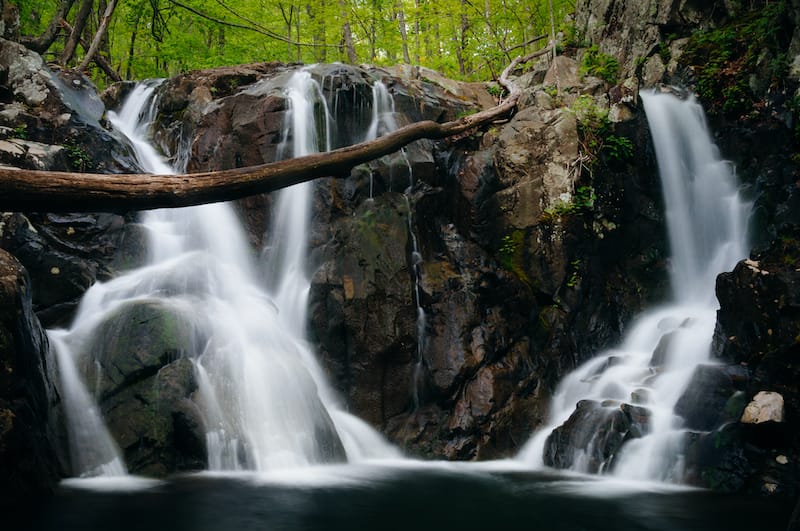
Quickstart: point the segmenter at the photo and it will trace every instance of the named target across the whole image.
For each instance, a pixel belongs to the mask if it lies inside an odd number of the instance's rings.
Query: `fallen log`
[[[177,175],[129,174],[100,174],[42,171],[0,167],[0,211],[76,212],[83,211],[116,212],[187,206],[238,199],[247,196],[275,191],[292,185],[322,177],[346,177],[353,167],[394,152],[418,139],[439,139],[481,128],[512,115],[520,95],[518,89],[507,79],[510,72],[521,63],[549,52],[549,47],[522,58],[517,58],[504,70],[498,82],[509,91],[509,96],[495,107],[449,122],[420,121],[403,127],[376,139],[331,151],[255,166],[227,170]]]

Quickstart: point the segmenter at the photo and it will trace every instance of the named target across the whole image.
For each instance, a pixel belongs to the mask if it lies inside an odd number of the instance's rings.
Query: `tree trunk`
[[[107,28],[111,17],[117,4],[117,0],[111,0],[108,4],[101,20],[99,26],[90,46],[83,59],[79,67],[79,71],[86,69],[99,47],[105,34]]]
[[[509,90],[509,98],[494,107],[447,123],[424,121],[408,125],[374,140],[335,150],[257,166],[237,169],[181,175],[114,174],[108,175],[28,170],[0,167],[0,211],[76,212],[81,211],[95,211],[118,212],[169,207],[179,207],[237,199],[251,195],[273,191],[320,177],[346,177],[353,167],[396,151],[411,142],[423,138],[438,139],[467,132],[510,116],[516,107],[520,92],[508,79],[508,75],[519,64],[549,52],[547,48],[523,58],[517,57],[503,72],[497,82]]]
[[[60,21],[66,17],[75,0],[62,0],[59,4],[57,10],[47,28],[43,34],[37,38],[21,37],[20,42],[29,49],[43,55],[55,40],[58,34],[59,26]]]
[[[93,59],[97,66],[105,73],[107,77],[113,81],[118,82],[122,80],[118,72],[114,70],[110,63],[103,57],[99,55],[95,55]],[[85,51],[89,49],[90,46],[82,39],[78,41]],[[62,20],[61,24],[68,32],[72,32],[71,26],[66,22]],[[129,64],[128,78],[130,78],[130,66]],[[131,49],[131,55],[132,53],[132,47]],[[132,41],[131,47],[133,45]]]
[[[339,0],[340,14],[342,21],[342,38],[349,64],[356,64],[358,61],[351,29],[347,7],[346,0]]]
[[[93,4],[93,0],[83,0],[81,4],[72,27],[73,28],[66,42],[58,63],[64,66],[72,59],[92,10]]]
[[[402,4],[402,0],[397,0],[397,12],[399,28],[401,36],[403,57],[405,64],[411,64],[408,42],[407,30],[404,10]]]

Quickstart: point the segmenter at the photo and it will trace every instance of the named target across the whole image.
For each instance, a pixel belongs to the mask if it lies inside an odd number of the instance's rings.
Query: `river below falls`
[[[481,464],[425,463],[407,461],[375,464],[330,465],[277,473],[224,475],[208,473],[173,477],[163,482],[127,479],[114,481],[70,480],[61,485],[56,495],[34,513],[33,519],[19,522],[19,529],[64,531],[73,530],[219,531],[266,530],[459,530],[657,530],[784,531],[792,511],[789,503],[761,498],[736,496],[653,483],[636,483],[604,478],[525,471],[513,462]]]

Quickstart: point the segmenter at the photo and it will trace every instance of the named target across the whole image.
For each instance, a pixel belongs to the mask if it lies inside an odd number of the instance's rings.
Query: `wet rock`
[[[119,215],[105,214],[38,214],[0,213],[0,246],[12,253],[29,269],[34,289],[33,294],[34,307],[45,326],[65,325],[69,323],[73,312],[85,290],[97,280],[109,279],[117,267],[139,263],[144,250],[144,241],[132,242],[125,227],[125,218]]]
[[[57,450],[63,427],[58,425],[56,379],[54,362],[48,354],[49,345],[43,329],[32,310],[30,281],[23,267],[8,253],[0,249],[0,505],[11,514],[54,490],[63,466]]]
[[[790,230],[764,250],[737,264],[732,272],[721,274],[717,280],[717,294],[720,304],[711,352],[724,361],[746,366],[750,377],[744,383],[744,406],[762,391],[769,390],[773,395],[762,395],[746,415],[739,414],[735,420],[744,419],[737,444],[750,463],[748,481],[741,489],[760,493],[764,484],[774,484],[774,495],[793,496],[800,490],[800,473],[791,465],[783,467],[776,464],[774,456],[794,454],[800,446],[798,427],[800,420],[800,397],[796,383],[800,375],[794,362],[798,353],[797,336],[797,323],[800,319],[800,277],[794,257],[800,256],[797,228]],[[758,423],[759,415],[755,410],[761,399],[773,396],[776,400],[762,420],[773,419]],[[782,398],[783,406],[779,405],[778,395]]]
[[[189,323],[175,310],[154,301],[127,304],[100,326],[82,363],[85,380],[89,382],[113,437],[121,449],[130,472],[154,476],[162,476],[176,471],[206,468],[205,426],[200,410],[192,400],[197,387],[193,365],[186,355],[200,339],[195,337]]]
[[[686,481],[691,484],[724,492],[740,492],[745,489],[752,472],[752,466],[741,443],[742,439],[741,431],[737,425],[729,424],[719,429],[708,433],[690,433],[688,437],[686,455],[687,466],[686,475]]]
[[[630,427],[630,419],[619,407],[604,407],[595,401],[583,400],[576,405],[576,409],[566,422],[554,430],[545,443],[544,464],[556,468],[574,468],[591,473],[597,473],[606,468],[623,443]]]
[[[726,366],[710,365],[701,365],[696,368],[686,389],[674,406],[674,412],[684,418],[686,428],[691,430],[706,431],[717,428],[726,422],[737,420],[741,414],[744,398],[741,386],[737,386],[730,370]]]

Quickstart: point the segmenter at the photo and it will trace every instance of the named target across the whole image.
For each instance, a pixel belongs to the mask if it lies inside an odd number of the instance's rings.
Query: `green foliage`
[[[486,87],[489,94],[497,98],[501,97],[503,93],[503,88],[499,84],[495,83],[489,83]]]
[[[580,280],[580,271],[582,263],[581,259],[577,259],[570,262],[571,270],[566,286],[573,288],[577,285]]]
[[[571,105],[570,110],[575,113],[578,124],[578,128],[582,141],[582,150],[584,155],[588,157],[588,163],[590,167],[595,165],[601,158],[609,162],[623,162],[633,158],[635,149],[633,143],[630,139],[612,133],[612,125],[608,118],[608,111],[598,106],[593,97],[586,95],[580,95]]]
[[[696,90],[710,112],[716,112],[738,117],[754,110],[758,97],[753,91],[748,81],[752,78],[768,86],[784,83],[788,69],[788,62],[785,52],[792,35],[792,27],[786,1],[778,1],[756,8],[722,27],[694,34],[691,38],[681,61],[693,66],[697,82]]]
[[[543,221],[547,221],[558,217],[574,215],[592,211],[596,199],[596,195],[592,186],[583,185],[577,188],[570,201],[560,201],[550,208],[545,211]]]
[[[92,158],[85,149],[73,140],[68,140],[63,145],[67,159],[73,169],[73,170],[82,172],[94,169],[95,166]]]
[[[14,138],[23,139],[27,139],[27,124],[21,123],[14,128],[12,134]]]
[[[500,247],[498,250],[498,254],[501,266],[505,269],[513,273],[524,283],[530,287],[531,283],[524,266],[524,255],[525,232],[521,230],[517,229],[502,238]]]
[[[579,71],[581,76],[591,75],[600,78],[610,84],[616,83],[618,79],[620,68],[618,60],[612,56],[601,52],[597,46],[593,45],[585,50],[581,63]]]
[[[628,138],[612,134],[608,134],[604,139],[602,149],[609,159],[616,161],[624,161],[632,159],[634,155],[634,146],[632,141]]]
[[[541,41],[529,43],[535,36],[550,34],[550,0],[487,0],[479,4],[457,0],[303,0],[194,0],[179,3],[168,0],[131,0],[119,3],[110,23],[107,42],[100,51],[123,78],[134,79],[171,76],[186,71],[220,66],[268,61],[296,62],[347,62],[349,58],[343,43],[343,28],[350,27],[357,62],[387,66],[405,62],[438,70],[451,77],[470,80],[494,79],[514,57],[532,52],[544,45]],[[23,35],[40,36],[56,12],[57,3],[38,0],[9,0],[19,5]],[[574,10],[576,0],[552,0],[556,23]],[[57,60],[64,45],[64,38],[59,38],[47,53],[47,60]],[[88,41],[97,25],[93,14],[84,35]],[[91,64],[90,69],[95,81],[101,86],[103,74]],[[95,0],[94,14],[103,12],[105,4]],[[74,6],[66,18],[73,25],[77,10]],[[84,51],[79,47],[72,64],[78,64]]]
[[[559,30],[562,35],[562,46],[576,48],[586,46],[585,38],[577,28],[574,20],[570,20],[562,25]]]

